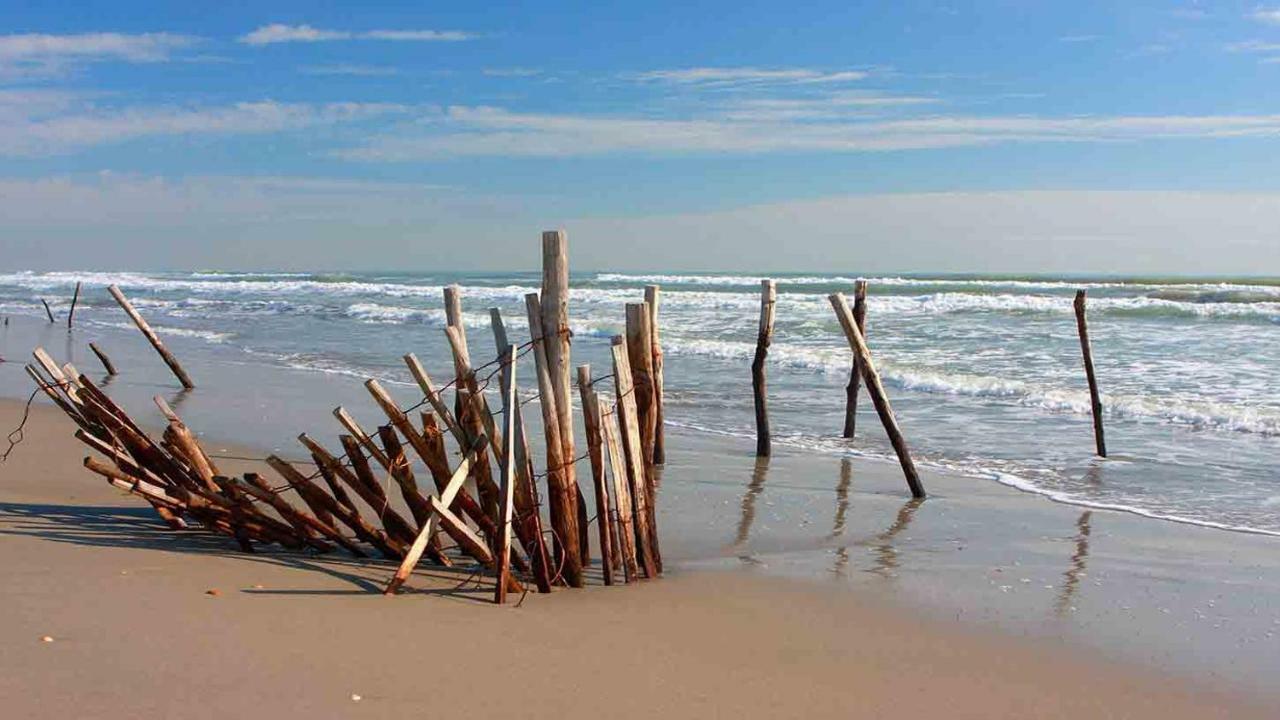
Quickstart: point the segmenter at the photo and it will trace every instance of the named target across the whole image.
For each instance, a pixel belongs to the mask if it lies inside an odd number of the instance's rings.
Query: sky
[[[546,3],[112,2],[40,3],[12,0],[0,6],[0,266],[12,269],[524,269],[536,266],[540,230],[565,227],[578,269],[662,270],[1161,273],[1280,274],[1280,2],[844,2]]]

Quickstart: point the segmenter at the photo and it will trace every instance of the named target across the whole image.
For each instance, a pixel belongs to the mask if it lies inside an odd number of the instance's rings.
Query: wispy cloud
[[[1280,8],[1262,8],[1260,7],[1249,16],[1255,20],[1269,24],[1280,25]]]
[[[1280,52],[1280,42],[1271,42],[1259,40],[1250,40],[1231,43],[1225,46],[1226,51],[1234,53],[1257,53]]]
[[[304,66],[298,69],[304,74],[323,76],[361,76],[368,77],[399,75],[399,69],[394,67],[353,64],[334,64],[328,65]]]
[[[493,107],[450,107],[419,121],[425,130],[391,133],[337,153],[341,157],[358,161],[403,162],[462,156],[561,157],[624,154],[660,155],[755,154],[822,151],[847,153],[944,148],[1019,143],[1136,141],[1161,138],[1200,138],[1280,136],[1280,115],[1053,117],[942,116],[888,120],[881,119],[840,122],[790,122],[773,118],[767,120],[722,118],[684,119],[517,113]]]
[[[262,26],[240,37],[238,42],[257,46],[280,43],[299,42],[317,42],[351,40],[370,40],[424,42],[452,42],[468,40],[478,37],[474,34],[460,31],[420,30],[379,30],[357,31],[321,29],[308,25],[289,25],[276,23]]]
[[[818,83],[844,83],[862,80],[868,76],[868,72],[856,70],[827,71],[805,68],[714,67],[694,67],[690,68],[651,71],[639,73],[631,76],[642,82],[659,82],[683,85],[710,86],[763,85],[813,84]]]
[[[58,35],[48,34],[22,34],[0,35],[0,75],[58,75],[78,65],[96,62],[116,61],[136,63],[162,62],[169,59],[175,51],[196,44],[200,39],[191,36],[168,33],[127,34],[108,32]]]
[[[486,68],[482,70],[483,75],[494,77],[532,77],[541,75],[543,71],[539,69],[533,68],[511,67],[513,68]]]
[[[0,156],[42,156],[62,154],[93,146],[127,141],[147,137],[211,135],[259,134],[352,122],[404,112],[408,109],[402,105],[358,103],[294,104],[271,101],[245,102],[213,107],[137,106],[104,109],[88,104],[52,98],[41,107],[22,107],[0,104]]]
[[[1068,35],[1059,37],[1058,40],[1064,43],[1085,43],[1097,40],[1101,36],[1094,34],[1078,34],[1076,35]]]

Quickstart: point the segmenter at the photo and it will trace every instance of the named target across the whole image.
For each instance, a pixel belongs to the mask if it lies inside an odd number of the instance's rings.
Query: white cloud
[[[484,75],[492,77],[532,77],[540,75],[543,71],[539,69],[531,68],[514,67],[512,68],[486,68],[481,71]]]
[[[293,104],[272,101],[246,102],[210,107],[138,106],[104,109],[63,99],[58,105],[51,99],[39,108],[4,105],[0,95],[0,156],[41,156],[61,154],[93,146],[126,141],[145,137],[199,135],[258,134],[356,121],[405,111],[400,105],[355,103]]]
[[[617,154],[671,155],[676,154],[750,154],[796,152],[865,152],[1041,142],[1108,142],[1168,138],[1280,136],[1280,115],[1043,117],[1031,116],[935,116],[892,120],[852,118],[846,121],[790,122],[785,119],[738,119],[717,117],[702,119],[657,119],[633,117],[515,113],[496,107],[454,107],[420,118],[420,129],[376,136],[363,145],[336,153],[343,158],[364,161],[403,162],[462,156],[566,157]]]
[[[173,52],[196,44],[200,39],[190,36],[167,33],[129,34],[103,32],[61,35],[45,34],[22,34],[0,35],[0,76],[58,75],[82,63],[117,61],[137,63],[161,62],[169,59]]]
[[[310,75],[327,76],[364,76],[369,77],[399,75],[399,71],[396,67],[353,64],[335,64],[333,65],[326,65],[306,66],[299,68],[300,72]]]
[[[1228,52],[1237,53],[1257,53],[1280,52],[1280,42],[1269,42],[1256,39],[1252,40],[1229,43],[1225,47]]]
[[[869,73],[862,71],[843,71],[829,72],[803,68],[711,67],[696,67],[692,68],[651,71],[635,74],[633,78],[645,82],[660,82],[684,85],[713,86],[804,84],[831,83],[846,83],[865,79]]]
[[[1280,25],[1280,8],[1260,8],[1251,14],[1252,18],[1260,22],[1271,24]]]
[[[1077,35],[1068,35],[1059,37],[1059,42],[1070,43],[1085,43],[1097,40],[1100,36],[1093,34],[1079,34]]]
[[[262,45],[291,42],[317,42],[347,40],[421,41],[460,41],[474,39],[475,35],[459,31],[415,30],[375,30],[356,32],[352,31],[319,29],[308,25],[289,25],[276,23],[262,26],[239,38],[240,42],[251,45]]]

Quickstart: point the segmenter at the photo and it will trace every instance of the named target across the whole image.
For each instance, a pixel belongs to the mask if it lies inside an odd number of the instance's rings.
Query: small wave
[[[211,343],[222,344],[236,335],[230,332],[219,332],[187,328],[163,326],[153,324],[152,327],[160,337],[172,336],[196,338]],[[108,327],[130,330],[135,330],[136,326],[130,323],[93,320],[92,324]]]

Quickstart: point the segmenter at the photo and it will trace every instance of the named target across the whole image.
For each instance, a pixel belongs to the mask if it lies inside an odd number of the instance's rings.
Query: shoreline
[[[1185,717],[1267,715],[1252,704],[1275,696],[1238,667],[1221,667],[1219,673],[1171,661],[1171,651],[1147,632],[1151,617],[1126,618],[1117,640],[1128,644],[1137,629],[1142,652],[1128,653],[1099,641],[1115,624],[1091,614],[1089,592],[1109,604],[1116,594],[1134,598],[1151,591],[1133,586],[1116,568],[1097,568],[1087,563],[1115,564],[1095,546],[1093,557],[1075,560],[1075,607],[1058,621],[1044,622],[1039,587],[1024,582],[1012,592],[987,587],[988,562],[1040,582],[1045,548],[1061,545],[1057,538],[1035,542],[1006,527],[1002,533],[988,527],[993,513],[1026,515],[1029,526],[1060,515],[1062,506],[990,483],[928,474],[932,496],[922,504],[907,502],[900,477],[872,463],[850,462],[838,532],[806,532],[820,509],[793,502],[801,486],[815,484],[814,466],[831,464],[800,453],[780,452],[760,474],[755,459],[705,446],[710,439],[673,434],[661,503],[665,555],[674,570],[662,580],[612,596],[607,603],[597,602],[609,588],[526,598],[526,607],[511,610],[523,621],[507,627],[506,615],[498,623],[518,636],[534,632],[521,623],[577,623],[579,614],[599,618],[598,631],[667,639],[667,647],[650,647],[638,657],[618,658],[615,651],[589,650],[594,630],[573,634],[556,652],[589,657],[603,651],[610,662],[640,662],[634,672],[660,673],[666,682],[655,687],[687,684],[650,666],[674,663],[705,682],[715,682],[726,663],[760,675],[762,683],[815,683],[832,663],[849,667],[839,681],[859,687],[860,706],[902,710],[896,693],[926,691],[936,683],[962,694],[919,712],[961,708],[989,717],[1015,712],[1011,699],[1035,688],[1037,716],[1051,708],[1065,716],[1132,703],[1130,712]],[[65,647],[58,636],[69,630],[46,627],[64,612],[74,628],[71,634],[137,631],[73,593],[46,609],[51,593],[65,593],[64,581],[43,576],[76,577],[75,584],[113,602],[136,602],[132,596],[117,596],[103,563],[150,567],[165,578],[161,588],[144,588],[150,610],[165,624],[208,613],[206,603],[252,604],[270,596],[273,608],[255,611],[248,607],[215,616],[230,627],[208,626],[207,633],[231,632],[243,643],[236,651],[272,655],[255,630],[249,638],[238,636],[261,622],[281,623],[295,602],[339,605],[322,611],[338,624],[368,622],[356,607],[379,601],[377,581],[392,570],[378,565],[343,564],[340,558],[300,558],[274,549],[255,557],[239,553],[228,540],[162,531],[147,509],[113,491],[78,465],[86,452],[71,438],[69,423],[51,408],[36,404],[24,443],[7,466],[0,466],[6,566],[15,568],[11,601],[27,608],[19,627],[6,623],[13,654],[9,696],[17,686],[30,690],[55,671],[37,659],[40,651]],[[501,639],[491,635],[487,603],[465,601],[469,591],[456,588],[461,577],[433,569],[417,573],[392,614],[404,623],[431,622],[420,648],[412,642],[399,651],[432,658],[437,627],[428,618],[459,609],[457,631],[471,642],[479,632],[483,646]],[[797,655],[803,668],[798,677],[763,654],[752,662],[725,652],[694,647],[685,637],[708,623],[730,623],[724,632],[769,638],[788,659]],[[1010,665],[1001,671],[1014,674],[980,680],[1021,686],[965,692],[958,678],[976,670],[939,666],[933,654],[960,652]],[[1142,536],[1164,551],[1169,533],[1136,531],[1133,523],[1151,523],[1099,511],[1092,542],[1105,543],[1108,534],[1127,544]],[[739,699],[726,700],[728,689],[703,695],[686,688],[681,700],[667,700],[681,714],[714,697],[720,707],[743,701],[743,714],[767,707],[791,715],[796,709],[739,691]],[[357,707],[382,712],[398,701],[391,687],[350,691],[370,699]],[[711,523],[700,514],[677,510],[733,496],[737,506]],[[981,534],[964,529],[977,522],[991,537],[977,559],[950,545]],[[313,699],[315,711],[327,716],[356,707],[345,694]],[[1084,673],[1091,688],[1124,680],[1086,701],[1070,691],[1072,673]],[[830,697],[833,686],[808,709],[821,714],[847,710],[854,697]],[[904,643],[887,667],[865,667],[868,643],[885,650]],[[119,515],[127,522],[124,538],[118,526],[105,527],[76,514]],[[1274,658],[1264,652],[1248,659],[1260,677]],[[909,689],[880,675],[922,673]],[[17,417],[21,402],[0,399],[0,417]],[[1172,533],[1182,543],[1215,548],[1223,543]],[[1181,571],[1184,592],[1203,561],[1190,562]],[[713,662],[708,667],[688,667],[684,651]],[[1264,595],[1274,596],[1279,573],[1268,572]],[[518,654],[539,650],[514,640],[509,649]],[[56,636],[53,648],[38,648],[41,634]],[[748,466],[747,483],[725,481]],[[419,596],[431,606],[402,610]],[[216,706],[232,711],[237,700],[216,700]],[[222,588],[222,596],[203,596],[205,586]],[[1221,532],[1175,525],[1194,534]],[[240,619],[241,609],[268,618]],[[845,577],[831,570],[844,557]],[[326,644],[307,651],[328,657]],[[116,697],[122,708],[140,700]],[[123,681],[106,672],[99,682]],[[1088,579],[1099,575],[1106,583],[1095,587]],[[721,474],[707,477],[706,468],[716,466]],[[1239,620],[1246,612],[1227,608]]]

